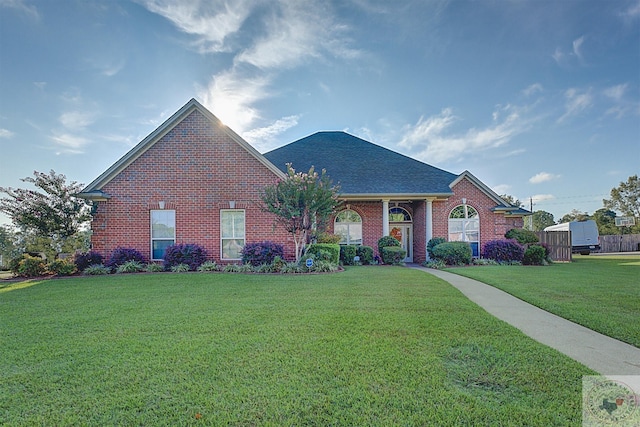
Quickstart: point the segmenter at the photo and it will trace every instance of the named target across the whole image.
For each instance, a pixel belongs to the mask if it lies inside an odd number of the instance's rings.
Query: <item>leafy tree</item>
[[[548,226],[554,225],[555,223],[553,214],[542,210],[534,211],[531,216],[532,220],[532,231],[541,231]]]
[[[287,176],[276,184],[264,188],[261,197],[265,211],[272,213],[276,216],[276,221],[285,227],[288,232],[292,234],[294,240],[297,260],[301,258],[307,245],[310,241],[312,230],[323,231],[329,218],[335,211],[339,204],[338,197],[339,187],[333,185],[325,170],[318,174],[312,166],[308,173],[296,172],[291,165],[287,163]]]
[[[582,212],[576,209],[573,209],[570,213],[566,214],[560,219],[559,223],[562,223],[574,221],[582,221],[590,219],[590,215],[586,212]]]
[[[616,213],[610,209],[604,208],[600,208],[593,214],[593,218],[596,222],[598,227],[598,231],[600,235],[611,235],[620,234],[621,229],[620,231],[619,227],[616,227],[615,222]]]
[[[633,216],[640,219],[640,181],[637,174],[628,178],[627,182],[621,182],[619,186],[612,189],[610,193],[611,199],[603,199],[604,207],[612,210],[621,212],[624,216]]]
[[[0,225],[0,267],[8,266],[9,261],[20,253],[19,248],[17,244],[17,237],[15,232],[9,227],[4,225]]]
[[[522,208],[524,207],[524,204],[518,199],[513,196],[505,194],[499,196],[501,198],[508,203],[513,206],[519,207]]]
[[[34,177],[28,177],[21,180],[35,186],[38,190],[26,189],[16,189],[9,187],[0,187],[0,193],[4,193],[6,197],[0,199],[0,211],[9,216],[15,226],[27,234],[34,233],[39,236],[49,238],[57,253],[61,252],[67,240],[79,232],[81,228],[90,218],[90,205],[83,199],[77,197],[83,186],[75,181],[67,184],[65,175],[56,173],[52,170],[47,174],[34,170]]]

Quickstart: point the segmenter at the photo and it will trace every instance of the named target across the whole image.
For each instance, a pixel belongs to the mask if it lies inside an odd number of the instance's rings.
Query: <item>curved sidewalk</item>
[[[409,265],[410,268],[422,270],[446,281],[461,291],[464,295],[494,316],[514,326],[532,338],[559,351],[603,375],[640,375],[640,349],[596,332],[536,307],[498,289],[478,281],[454,274],[438,270],[425,268],[417,265]]]

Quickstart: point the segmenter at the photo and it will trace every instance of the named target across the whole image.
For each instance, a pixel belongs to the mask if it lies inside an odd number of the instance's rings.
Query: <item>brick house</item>
[[[469,241],[477,256],[482,244],[489,240],[502,238],[509,229],[523,226],[523,217],[530,212],[509,205],[468,171],[458,175],[434,167],[342,132],[320,132],[262,155],[193,98],[172,116],[85,188],[80,195],[94,203],[92,248],[107,257],[117,247],[135,248],[152,261],[161,259],[166,247],[174,243],[196,243],[204,247],[212,258],[220,262],[238,262],[240,250],[245,243],[269,240],[284,244],[286,258],[294,257],[293,239],[284,229],[276,225],[272,215],[262,210],[259,195],[262,188],[284,178],[288,162],[298,171],[306,171],[313,165],[317,170],[325,169],[333,181],[340,184],[343,205],[329,226],[331,232],[342,235],[344,243],[369,245],[375,248],[379,237],[391,234],[400,240],[407,251],[407,262],[423,262],[426,258],[426,242],[433,237]]]

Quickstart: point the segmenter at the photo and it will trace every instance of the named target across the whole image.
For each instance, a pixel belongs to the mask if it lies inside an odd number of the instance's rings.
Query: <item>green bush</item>
[[[448,265],[464,265],[472,263],[472,251],[470,245],[465,242],[446,242],[438,245],[433,248],[433,258],[441,261]]]
[[[164,266],[157,263],[149,263],[146,268],[146,272],[161,272],[165,271],[165,270]]]
[[[317,243],[339,244],[342,238],[340,235],[331,234],[327,233],[320,233],[317,237]]]
[[[354,259],[356,255],[357,251],[357,247],[354,245],[340,245],[340,262],[344,265],[355,265]]]
[[[533,244],[539,242],[537,235],[533,232],[529,230],[523,229],[517,229],[515,228],[508,231],[504,236],[508,239],[515,239],[519,243],[523,245]]]
[[[362,246],[357,246],[356,255],[360,257],[360,262],[364,265],[368,265],[373,264],[374,257],[373,256],[373,248],[369,246],[364,246],[360,245]]]
[[[382,247],[382,259],[385,264],[395,264],[393,265],[401,264],[406,257],[406,250],[405,250],[399,246],[388,246],[386,247]]]
[[[443,261],[439,260],[435,260],[433,259],[431,260],[425,261],[422,265],[425,267],[433,269],[442,269],[446,267],[446,265]]]
[[[110,273],[111,269],[101,264],[93,264],[95,265],[90,265],[90,266],[83,270],[83,274],[86,275],[106,275]]]
[[[436,237],[431,239],[430,239],[427,244],[427,251],[430,258],[433,258],[433,248],[438,245],[446,242],[446,239],[441,237]]]
[[[177,273],[188,272],[191,270],[191,266],[190,268],[189,264],[183,263],[179,263],[179,264],[171,266],[170,269],[172,272]]]
[[[197,269],[197,271],[202,272],[218,271],[219,267],[215,261],[205,261],[204,263],[200,265]]]
[[[377,243],[379,256],[380,255],[382,258],[382,248],[387,247],[399,247],[402,245],[401,244],[398,240],[391,236],[383,236],[383,237],[379,239]],[[383,261],[384,263],[384,259],[383,257]]]
[[[25,254],[19,262],[17,272],[18,275],[24,277],[36,277],[45,275],[47,271],[46,265],[45,261],[41,258],[32,256]]]
[[[136,273],[144,271],[146,269],[145,265],[138,261],[134,260],[129,260],[118,266],[115,273]]]
[[[307,247],[305,256],[301,257],[305,259],[311,255],[315,256],[314,260],[326,260],[326,254],[322,256],[321,251],[328,252],[330,256],[328,261],[335,264],[338,264],[340,260],[340,245],[336,244],[324,243],[315,243],[317,244],[312,244]]]
[[[56,260],[48,264],[47,269],[52,274],[59,276],[69,276],[74,274],[77,270],[75,263],[67,260]]]
[[[525,265],[546,265],[546,251],[544,247],[537,245],[530,245],[525,251],[522,263]]]

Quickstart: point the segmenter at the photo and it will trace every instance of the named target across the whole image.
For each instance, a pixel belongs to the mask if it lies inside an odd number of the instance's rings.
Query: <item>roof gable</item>
[[[511,205],[503,199],[501,197],[468,171],[465,171],[458,176],[455,180],[451,182],[450,186],[452,189],[460,182],[465,179],[466,179],[480,190],[496,203],[496,205],[492,210],[495,212],[502,212],[514,216],[523,216],[530,215],[531,212],[516,206]]]
[[[452,195],[449,185],[457,176],[451,173],[403,155],[344,132],[318,132],[267,153],[263,155],[284,172],[288,162],[298,171],[307,171],[313,165],[316,170],[325,169],[333,181],[340,184],[342,195]]]
[[[101,189],[142,155],[179,124],[187,117],[195,111],[199,112],[213,125],[221,130],[271,171],[278,177],[284,177],[284,173],[270,162],[242,138],[224,124],[214,115],[197,101],[192,99],[128,152],[109,168],[83,189],[83,191],[79,194],[81,197],[99,199],[109,197],[101,193]]]

